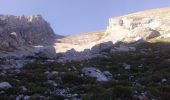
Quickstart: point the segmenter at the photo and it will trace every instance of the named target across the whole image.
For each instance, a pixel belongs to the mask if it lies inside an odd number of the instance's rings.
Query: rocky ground
[[[0,91],[0,99],[3,100],[13,99],[22,100],[22,99],[27,100],[48,100],[62,100],[66,99],[73,100],[118,100],[118,99],[123,100],[169,100],[170,92],[170,83],[169,79],[170,75],[169,71],[170,59],[169,52],[170,48],[170,44],[164,42],[154,43],[144,42],[146,43],[135,44],[137,43],[127,44],[123,44],[107,49],[101,51],[100,53],[102,56],[93,58],[88,60],[78,61],[72,61],[64,63],[60,63],[57,59],[49,60],[51,59],[29,58],[33,60],[33,61],[25,65],[21,68],[15,68],[5,69],[1,68],[0,73]],[[117,51],[115,48],[119,48],[123,46],[124,48],[131,47],[131,49],[122,51],[120,50]],[[6,59],[1,59],[0,62],[2,66]]]

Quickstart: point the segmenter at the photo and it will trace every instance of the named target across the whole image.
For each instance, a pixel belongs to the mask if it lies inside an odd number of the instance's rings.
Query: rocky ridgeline
[[[21,46],[34,45],[41,45],[45,43],[45,40],[50,40],[54,37],[54,33],[52,29],[49,24],[49,23],[46,22],[40,15],[30,16],[29,17],[23,16],[4,15],[3,15],[0,15],[0,50],[10,50],[15,49]]]

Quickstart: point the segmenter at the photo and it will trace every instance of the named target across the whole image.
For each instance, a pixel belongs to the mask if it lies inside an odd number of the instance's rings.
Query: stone
[[[132,51],[136,51],[136,49],[137,48],[128,46],[120,45],[118,47],[114,47],[114,48],[110,50],[110,53],[121,52],[127,52]]]
[[[24,86],[21,87],[23,93],[26,93],[28,89]]]
[[[56,87],[57,86],[58,86],[56,82],[52,80],[48,80],[48,83],[51,84]]]
[[[24,100],[30,100],[30,96],[24,96]]]
[[[25,95],[21,94],[17,96],[16,99],[16,100],[20,100],[21,99],[25,97],[23,96]]]
[[[96,45],[92,47],[90,52],[94,53],[98,53],[103,50],[110,48],[113,46],[113,42],[111,41],[107,41],[109,42],[104,42],[100,44]]]
[[[123,63],[122,67],[123,66],[125,70],[130,70],[131,69],[131,65],[124,63]]]
[[[137,67],[142,68],[143,66],[143,64],[141,64]]]
[[[55,89],[55,92],[59,95],[65,97],[71,97],[73,95],[70,93],[70,89],[68,88],[64,89],[60,89],[59,88]]]
[[[82,73],[86,75],[87,76],[91,77],[96,78],[96,80],[100,82],[105,81],[109,81],[109,80],[105,74],[100,71],[100,70],[93,67],[86,67],[82,69]]]
[[[56,57],[56,52],[55,48],[50,46],[45,46],[47,47],[38,47],[36,52],[36,56],[37,56],[41,58],[45,58],[52,59]]]
[[[143,38],[147,39],[151,39],[157,37],[161,36],[160,35],[160,33],[158,31],[150,29],[150,32]]]
[[[5,91],[0,91],[0,94],[5,94]]]
[[[6,90],[10,88],[12,88],[11,84],[10,84],[7,82],[0,82],[0,90]]]
[[[167,82],[167,79],[164,78],[160,81],[163,83]]]
[[[106,74],[106,76],[108,79],[112,79],[113,75],[108,71],[104,71],[105,72],[103,72],[105,76]]]

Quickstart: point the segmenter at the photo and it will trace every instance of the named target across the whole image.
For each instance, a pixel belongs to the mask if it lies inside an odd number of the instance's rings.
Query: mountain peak
[[[8,49],[16,48],[20,46],[33,45],[39,45],[44,43],[46,39],[48,40],[52,38],[53,38],[54,34],[55,35],[52,28],[50,27],[49,23],[44,20],[41,16],[41,15],[23,16],[5,15],[0,15],[0,46],[3,48],[0,48],[5,50]],[[15,36],[14,34],[15,32]]]

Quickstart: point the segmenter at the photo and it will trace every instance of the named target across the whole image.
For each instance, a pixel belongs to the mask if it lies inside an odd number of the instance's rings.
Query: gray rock
[[[93,47],[92,47],[90,52],[93,53],[99,53],[103,50],[110,48],[113,46],[113,42],[111,41],[107,41],[109,42],[106,42],[96,45]]]
[[[109,81],[108,77],[98,69],[97,69],[93,67],[86,67],[82,69],[82,73],[86,75],[87,76],[91,77],[96,78],[96,80],[101,82],[102,81]]]
[[[161,36],[160,35],[160,33],[158,31],[150,29],[150,32],[143,38],[148,39],[149,39],[153,38]]]
[[[25,97],[23,96],[25,95],[21,94],[17,96],[16,99],[16,100],[20,100],[21,99]]]
[[[141,64],[137,67],[142,68],[143,66],[143,64]]]
[[[30,100],[30,96],[24,96],[24,100]]]
[[[164,78],[160,81],[163,83],[167,82],[167,79]]]
[[[48,80],[48,83],[51,84],[56,87],[57,86],[58,86],[56,82],[52,80]]]
[[[39,47],[37,53],[35,54],[39,57],[43,58],[47,58],[52,59],[56,57],[56,52],[55,48],[50,46],[45,46],[47,47]]]
[[[110,53],[121,52],[125,52],[136,51],[136,48],[135,47],[131,47],[122,45],[119,45],[119,47],[116,47],[110,50]]]
[[[105,74],[107,78],[110,79],[113,77],[111,73],[108,71],[104,71],[103,74],[104,72],[104,76]]]
[[[125,70],[130,70],[131,69],[131,65],[124,63],[123,63],[122,67],[123,66]]]
[[[12,86],[7,82],[0,82],[0,90],[6,90],[10,88],[12,88]]]
[[[5,91],[0,91],[0,94],[5,94]]]

